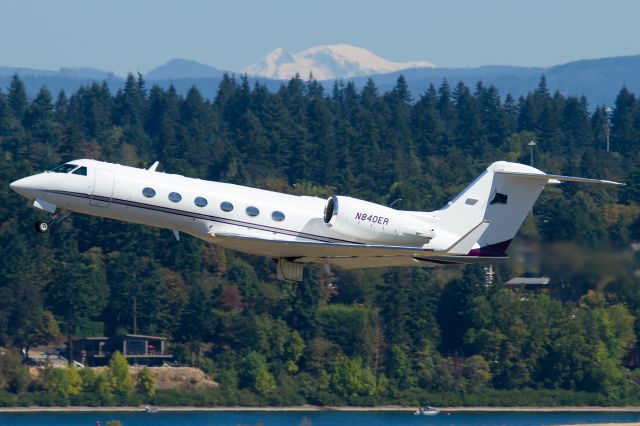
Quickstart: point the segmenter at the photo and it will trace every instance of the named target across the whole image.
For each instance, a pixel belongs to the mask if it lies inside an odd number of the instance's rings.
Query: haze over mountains
[[[263,59],[243,69],[252,85],[258,80],[272,90],[276,90],[289,79],[298,73],[305,81],[311,72],[315,79],[322,80],[325,87],[330,90],[335,79],[352,80],[360,89],[370,77],[381,92],[389,90],[394,86],[399,75],[404,75],[415,99],[419,97],[432,83],[438,88],[446,78],[453,87],[460,81],[473,88],[479,80],[486,85],[494,84],[504,97],[508,92],[517,97],[535,88],[541,76],[545,74],[550,91],[557,90],[566,95],[585,95],[592,107],[599,104],[612,105],[619,90],[624,86],[636,93],[640,93],[640,55],[576,61],[551,67],[487,66],[471,68],[437,68],[429,62],[423,60],[397,63],[386,60],[363,48],[340,44],[313,47],[294,54],[288,52],[281,48],[274,50]],[[13,75],[18,74],[26,85],[28,94],[33,97],[42,86],[47,86],[54,94],[63,89],[69,94],[83,85],[104,81],[113,92],[124,86],[124,77],[110,72],[93,68],[63,68],[58,71],[11,67],[0,67],[0,90],[5,92]],[[195,85],[205,97],[212,98],[225,71],[193,60],[174,59],[144,74],[148,87],[155,84],[165,88],[172,84],[181,95],[185,93]]]

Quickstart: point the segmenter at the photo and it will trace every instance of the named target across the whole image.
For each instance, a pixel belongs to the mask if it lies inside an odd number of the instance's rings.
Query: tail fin
[[[506,250],[546,184],[567,181],[613,184],[620,184],[616,182],[546,174],[538,169],[520,164],[501,161],[492,164],[464,190],[443,208],[434,213],[439,219],[438,228],[448,234],[459,237],[478,227],[479,223],[490,222],[477,240],[477,246],[469,250],[468,255],[485,256],[504,256]]]

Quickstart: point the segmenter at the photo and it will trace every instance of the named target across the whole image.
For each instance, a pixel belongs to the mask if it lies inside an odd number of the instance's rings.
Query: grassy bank
[[[349,409],[356,407],[414,407],[421,404],[427,404],[442,407],[499,407],[503,408],[532,407],[631,407],[640,406],[640,396],[617,398],[597,393],[577,392],[562,390],[537,390],[533,389],[513,390],[487,390],[467,394],[450,392],[432,393],[414,390],[387,397],[356,397],[349,399],[342,399],[330,394],[320,394],[304,395],[296,394],[288,395],[284,392],[277,392],[271,395],[263,396],[244,390],[225,391],[218,389],[181,390],[177,389],[159,389],[153,397],[145,397],[136,393],[127,396],[106,401],[96,394],[82,393],[66,400],[62,400],[44,392],[24,392],[16,395],[8,392],[0,393],[0,407],[77,407],[81,406],[96,407],[134,407],[147,404],[165,407],[270,407],[274,408],[311,406],[318,407],[343,407]]]

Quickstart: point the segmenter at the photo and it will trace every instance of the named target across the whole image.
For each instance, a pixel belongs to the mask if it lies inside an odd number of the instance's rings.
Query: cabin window
[[[194,201],[194,204],[199,207],[205,207],[208,203],[208,202],[205,198],[201,197],[196,197]]]
[[[152,188],[148,187],[146,187],[142,190],[142,194],[146,197],[148,198],[152,198],[156,195],[156,191]]]
[[[81,166],[72,172],[72,174],[84,176],[87,176],[87,168],[83,166]]]
[[[171,192],[168,196],[168,199],[173,202],[176,203],[181,201],[182,197],[179,193],[175,192]]]
[[[58,166],[51,170],[51,172],[58,173],[67,173],[79,166],[72,164],[63,164]]]
[[[234,208],[233,204],[225,201],[220,204],[220,209],[225,212],[231,212]]]
[[[247,215],[250,216],[254,217],[259,215],[259,209],[253,206],[250,206],[245,209]]]
[[[279,211],[274,211],[271,216],[274,221],[283,221],[285,218],[285,214]]]

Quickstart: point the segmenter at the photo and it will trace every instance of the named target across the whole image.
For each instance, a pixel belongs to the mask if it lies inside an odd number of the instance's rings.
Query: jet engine
[[[430,223],[409,213],[397,210],[377,204],[345,196],[333,196],[327,200],[324,212],[324,222],[334,231],[345,236],[376,244],[422,246],[435,237],[435,232]]]

